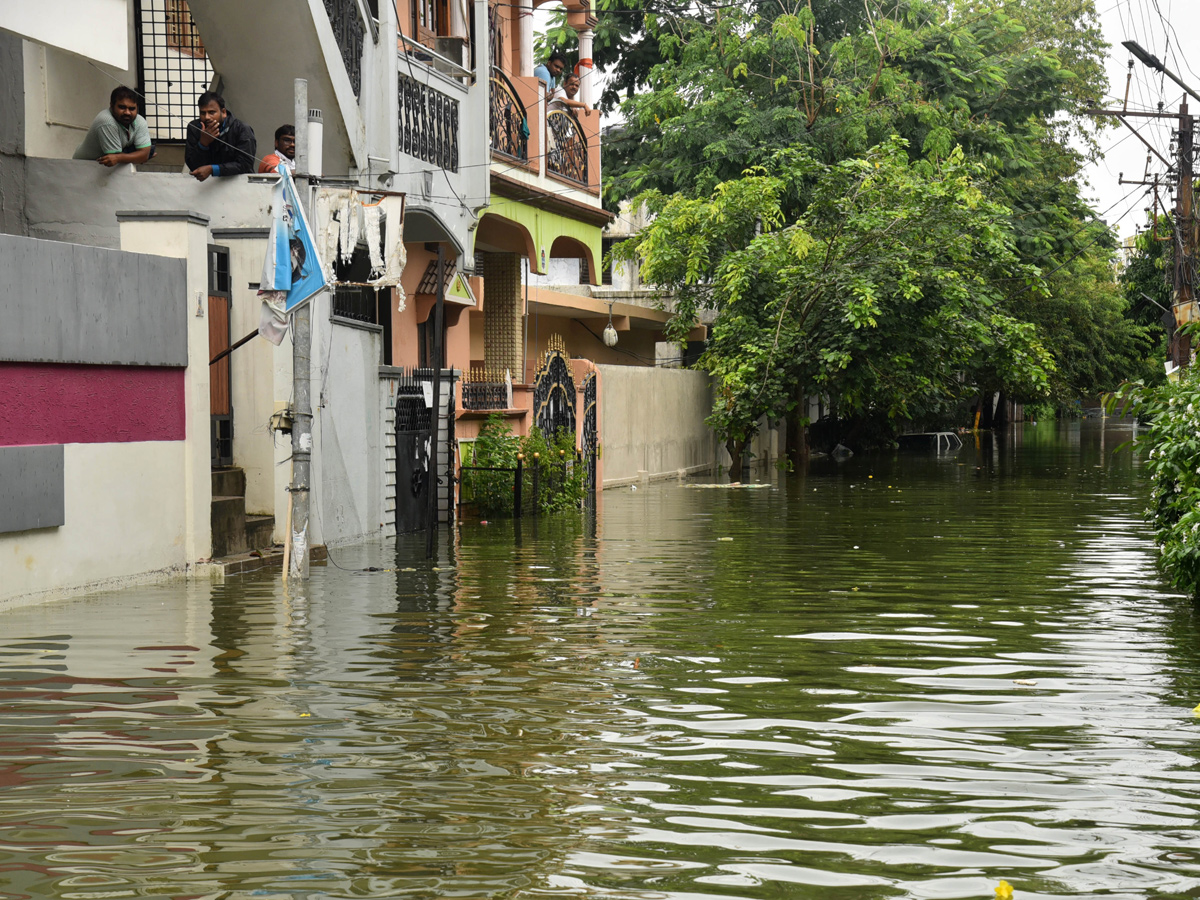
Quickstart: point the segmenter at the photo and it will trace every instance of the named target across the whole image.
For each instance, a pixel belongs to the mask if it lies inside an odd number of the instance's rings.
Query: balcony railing
[[[500,69],[493,67],[491,86],[490,127],[493,151],[523,161],[528,160],[528,142],[530,131],[523,106],[516,90],[509,79]]]
[[[573,112],[568,109],[550,111],[546,118],[548,134],[548,149],[546,165],[548,171],[586,186],[589,182],[588,177],[588,145],[582,126]]]
[[[398,77],[398,145],[401,152],[456,173],[459,167],[459,106],[458,101],[402,73]]]
[[[469,370],[461,384],[463,408],[467,410],[501,410],[513,407],[511,382],[506,378],[506,373],[475,367]]]
[[[365,29],[360,13],[358,0],[324,0],[324,5],[355,95],[359,96],[361,88],[362,59]]]

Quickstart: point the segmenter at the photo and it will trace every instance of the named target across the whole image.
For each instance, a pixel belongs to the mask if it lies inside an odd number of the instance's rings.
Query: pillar
[[[518,0],[517,9],[519,32],[519,57],[518,75],[525,77],[533,77],[535,64],[533,55],[534,49],[534,24],[532,0]]]
[[[579,59],[576,70],[580,78],[580,101],[590,107],[594,107],[598,101],[594,77],[592,56],[593,48],[593,31],[589,27],[577,31],[579,51]]]
[[[184,491],[186,515],[185,550],[189,565],[210,556],[212,551],[211,513],[212,495],[210,428],[209,326],[207,316],[209,217],[193,211],[171,210],[117,211],[122,250],[187,260],[187,296],[164,298],[164,302],[186,303],[188,363],[185,375],[185,483],[180,487]]]
[[[482,253],[484,286],[484,350],[485,368],[494,371],[511,370],[515,381],[523,381],[525,376],[522,370],[522,331],[523,315],[521,269],[521,256],[514,253],[488,253]]]

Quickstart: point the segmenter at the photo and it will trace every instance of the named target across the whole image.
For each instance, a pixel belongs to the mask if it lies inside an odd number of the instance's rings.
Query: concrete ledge
[[[706,463],[672,471],[653,473],[640,473],[636,476],[618,479],[606,480],[602,486],[603,490],[650,482],[681,479],[695,475],[712,474],[715,467],[711,464]]]
[[[118,222],[129,220],[169,220],[173,221],[184,220],[196,224],[207,226],[211,221],[210,217],[199,212],[191,210],[118,210],[115,214]]]
[[[59,588],[27,594],[0,600],[0,612],[59,600],[76,598],[88,594],[121,589],[128,587],[164,583],[185,577],[188,573],[183,566],[160,569],[128,576],[121,576],[98,580],[65,588]]]
[[[282,546],[268,550],[247,552],[200,563],[195,566],[195,576],[219,582],[229,578],[264,570],[273,570],[281,572],[284,556]],[[328,560],[328,551],[324,545],[310,546],[310,565],[326,565]]]
[[[244,228],[215,228],[211,230],[211,236],[214,241],[241,239],[266,239],[270,233],[270,228],[242,227]]]

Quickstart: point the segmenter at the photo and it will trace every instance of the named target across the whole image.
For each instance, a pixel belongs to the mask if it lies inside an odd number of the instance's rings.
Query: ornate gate
[[[576,426],[576,392],[564,341],[560,335],[552,335],[535,378],[533,395],[534,423],[548,439],[553,439],[560,428],[566,428],[573,436]]]
[[[396,530],[398,534],[418,532],[427,528],[430,484],[434,465],[432,442],[432,417],[420,380],[414,376],[402,378],[397,389],[396,412],[396,467],[395,502]]]
[[[587,485],[587,499],[589,503],[594,502],[597,485],[597,468],[598,454],[597,413],[598,386],[596,371],[587,373],[584,382],[584,403],[583,424],[581,436],[581,448],[586,469]]]

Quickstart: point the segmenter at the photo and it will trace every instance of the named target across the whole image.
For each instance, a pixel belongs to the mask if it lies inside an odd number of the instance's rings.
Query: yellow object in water
[[[1014,895],[1012,886],[1006,880],[1001,880],[998,885],[994,890],[998,900],[1012,900]]]
[[[1200,715],[1200,705],[1198,705],[1193,711],[1195,715]]]

